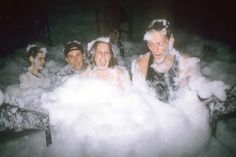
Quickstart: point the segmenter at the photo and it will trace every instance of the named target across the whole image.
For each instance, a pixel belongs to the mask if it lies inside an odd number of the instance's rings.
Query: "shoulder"
[[[24,80],[28,78],[29,78],[30,73],[28,72],[24,72],[26,73],[20,74],[19,78],[20,80]]]
[[[147,64],[148,61],[150,57],[150,53],[145,53],[147,54],[141,55],[139,56],[136,61],[137,65],[142,66],[146,64]]]
[[[130,76],[128,71],[125,67],[121,66],[116,66],[113,68],[115,72],[115,76],[114,74],[115,78],[114,79],[118,82],[119,86],[123,88],[128,87],[129,84],[130,86]]]
[[[145,75],[146,75],[148,63],[151,53],[149,52],[145,54],[140,56],[135,60],[134,60],[132,64],[133,68],[134,68],[138,71],[144,74]]]
[[[127,74],[128,72],[128,70],[123,66],[115,66],[114,68],[117,73],[120,74]]]
[[[19,78],[20,84],[19,83],[20,88],[30,88],[32,85],[33,76],[30,72],[26,72],[26,73],[21,74]]]
[[[63,71],[67,70],[71,68],[68,64],[64,65],[59,71]]]
[[[70,66],[68,65],[64,65],[66,66],[63,66],[60,70],[56,72],[56,75],[59,76],[63,75],[63,76],[67,74],[68,72],[69,70],[70,72]]]
[[[186,55],[182,55],[180,59],[180,65],[183,67],[188,67],[189,69],[193,68],[197,68],[199,65],[200,59],[196,57],[191,57]]]
[[[183,76],[191,76],[195,74],[199,75],[200,73],[200,63],[199,65],[200,59],[196,57],[193,57],[185,55],[181,55],[179,58],[180,71],[182,72]]]
[[[93,71],[93,67],[92,67],[88,65],[88,67],[87,65],[85,69],[81,74],[81,76],[84,77],[90,77],[92,75]]]

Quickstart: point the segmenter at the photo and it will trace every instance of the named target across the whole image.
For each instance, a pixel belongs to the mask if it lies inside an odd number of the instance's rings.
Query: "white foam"
[[[80,147],[89,143],[84,151],[93,156],[100,156],[105,154],[107,156],[131,156],[157,156],[161,155],[174,156],[187,156],[199,153],[207,142],[209,135],[208,136],[207,109],[196,99],[186,99],[186,97],[179,98],[176,107],[163,103],[148,95],[148,93],[141,93],[133,89],[127,91],[123,91],[117,87],[103,80],[91,79],[83,79],[77,76],[74,76],[66,81],[63,85],[52,92],[43,96],[44,105],[50,112],[52,124],[60,128],[57,140],[64,136],[69,136],[73,139],[63,139],[70,145],[75,143]],[[81,150],[76,150],[74,154],[82,154]],[[192,96],[191,93],[184,91],[188,96]]]
[[[4,95],[0,89],[0,105],[3,103],[4,99]]]

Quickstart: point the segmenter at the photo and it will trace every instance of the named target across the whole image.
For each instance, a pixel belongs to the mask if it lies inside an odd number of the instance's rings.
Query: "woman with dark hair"
[[[100,37],[95,40],[91,41],[88,45],[88,50],[90,54],[90,68],[87,69],[84,74],[85,76],[103,79],[110,81],[119,86],[122,88],[125,88],[125,86],[130,84],[130,80],[128,72],[125,68],[117,65],[117,61],[114,54],[113,47],[110,41],[110,38],[106,37]]]
[[[47,75],[48,75],[47,72],[43,71],[44,69],[46,54],[47,53],[46,48],[42,47],[38,45],[29,45],[26,49],[28,58],[27,58],[30,64],[30,65],[27,72],[23,74],[21,74],[19,79],[20,81],[20,87],[23,88],[35,88],[37,87],[46,88],[50,86],[50,80]]]

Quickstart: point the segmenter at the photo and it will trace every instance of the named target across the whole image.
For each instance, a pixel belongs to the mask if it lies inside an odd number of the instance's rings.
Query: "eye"
[[[154,44],[150,43],[148,43],[149,48],[150,47],[153,47]]]
[[[156,44],[158,45],[156,46],[163,46],[165,44],[160,42]]]
[[[69,59],[73,59],[75,57],[71,55],[68,55],[67,58]]]

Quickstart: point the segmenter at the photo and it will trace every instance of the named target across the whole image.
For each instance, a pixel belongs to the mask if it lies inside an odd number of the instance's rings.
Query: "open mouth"
[[[98,61],[100,62],[98,63],[102,64],[106,64],[107,61],[103,59]]]

